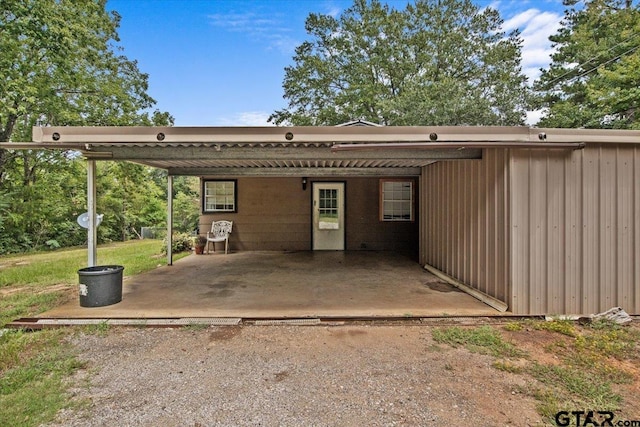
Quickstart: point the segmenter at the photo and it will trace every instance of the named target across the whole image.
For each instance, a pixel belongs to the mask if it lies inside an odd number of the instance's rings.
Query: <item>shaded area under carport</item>
[[[192,255],[175,262],[173,266],[166,266],[132,277],[124,277],[123,302],[103,307],[81,307],[77,299],[40,315],[40,318],[175,318],[194,317],[283,318],[416,317],[447,316],[495,316],[501,313],[425,271],[422,267],[406,255],[389,252],[310,252],[246,252],[225,254]]]

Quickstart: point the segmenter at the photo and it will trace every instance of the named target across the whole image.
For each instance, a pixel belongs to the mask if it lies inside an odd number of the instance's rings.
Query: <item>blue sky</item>
[[[149,93],[157,102],[156,108],[173,114],[176,126],[265,126],[271,113],[286,106],[282,88],[285,67],[292,64],[293,49],[308,37],[304,29],[305,18],[312,12],[336,16],[351,5],[351,1],[333,0],[108,0],[107,8],[118,12],[122,18],[119,33],[124,54],[130,59],[137,60],[140,71],[149,74]],[[508,31],[519,27],[524,40],[523,66],[527,75],[532,79],[538,75],[537,70],[549,64],[550,44],[547,36],[556,33],[563,15],[561,0],[514,1],[500,0],[493,1],[477,0],[476,4],[481,7],[491,6],[499,10],[505,22],[503,29]],[[407,0],[386,0],[391,6],[400,9],[405,7]],[[536,112],[530,115],[530,123],[536,122]]]

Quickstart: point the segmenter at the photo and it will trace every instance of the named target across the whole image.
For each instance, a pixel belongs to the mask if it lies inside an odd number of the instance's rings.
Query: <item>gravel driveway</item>
[[[172,329],[112,328],[106,335],[79,335],[72,339],[88,366],[74,377],[73,400],[89,402],[80,409],[62,411],[50,426],[204,426],[230,425],[269,426],[453,426],[524,426],[540,424],[533,399],[522,392],[528,386],[525,378],[491,368],[493,358],[434,344],[429,326],[324,325],[320,326],[221,326],[202,329],[190,328]]]

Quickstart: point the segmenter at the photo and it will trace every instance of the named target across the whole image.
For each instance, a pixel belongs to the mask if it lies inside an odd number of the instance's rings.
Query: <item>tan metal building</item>
[[[592,314],[618,305],[631,314],[640,315],[640,131],[541,129],[521,127],[343,127],[193,128],[147,128],[79,127],[34,128],[34,143],[3,143],[1,148],[44,148],[80,150],[88,160],[89,210],[95,212],[95,160],[127,160],[168,170],[168,190],[175,175],[194,175],[202,178],[201,232],[216,218],[234,219],[235,250],[415,250],[417,261],[504,303],[512,314]],[[345,213],[340,223],[317,216],[337,217],[333,202]],[[95,225],[89,224],[90,257],[95,248]],[[326,232],[338,236],[329,240],[316,238]]]
[[[421,263],[432,265],[463,282],[508,304],[510,311],[519,314],[547,314],[596,313],[618,305],[631,313],[640,314],[640,143],[588,142],[583,150],[484,149],[482,160],[477,162],[441,162],[425,167],[421,179],[423,191],[422,207],[424,222],[421,231]]]

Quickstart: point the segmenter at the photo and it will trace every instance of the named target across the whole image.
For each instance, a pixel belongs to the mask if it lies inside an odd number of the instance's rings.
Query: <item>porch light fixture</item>
[[[302,190],[305,191],[307,187],[307,177],[303,177],[302,180]]]
[[[165,134],[161,132],[157,134],[157,140],[159,141],[163,141],[165,138]]]
[[[439,138],[438,137],[437,133],[430,133],[429,137],[431,141],[435,141]]]
[[[52,139],[55,141],[61,140],[60,139],[60,134],[58,132],[54,132],[52,135]]]

